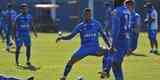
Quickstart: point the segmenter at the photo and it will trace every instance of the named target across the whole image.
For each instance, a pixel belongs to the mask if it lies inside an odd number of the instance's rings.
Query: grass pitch
[[[24,78],[31,76],[35,76],[35,80],[58,80],[62,73],[64,68],[64,66],[67,61],[73,53],[79,46],[80,45],[80,41],[78,36],[72,40],[70,41],[64,41],[56,44],[55,41],[57,34],[40,33],[38,38],[32,38],[32,64],[37,68],[30,70],[32,69],[22,68],[17,68],[14,63],[14,53],[9,53],[5,51],[4,47],[4,43],[0,43],[0,74],[8,76],[14,76]],[[139,44],[138,49],[134,52],[138,55],[134,56],[129,56],[125,58],[123,65],[125,77],[125,80],[160,80],[160,56],[156,55],[153,55],[149,54],[149,41],[146,33],[141,33],[139,39]],[[102,61],[101,57],[97,58],[98,57],[87,57],[81,61],[76,64],[73,68],[73,69],[69,75],[68,80],[77,80],[75,79],[79,76],[83,76],[86,80],[100,80],[98,74],[97,74],[101,69],[101,61]],[[25,66],[25,58],[26,60],[24,48],[22,48],[20,58],[20,64],[24,66]],[[158,36],[158,41],[160,46],[160,33]],[[110,80],[114,80],[114,79],[111,74],[111,76]]]

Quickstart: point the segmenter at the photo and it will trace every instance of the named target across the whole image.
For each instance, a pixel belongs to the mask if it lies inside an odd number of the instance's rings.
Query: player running
[[[148,35],[150,42],[150,44],[151,48],[150,53],[158,53],[158,44],[157,39],[158,25],[158,14],[156,10],[153,5],[149,2],[146,4],[147,11],[147,15],[145,21],[147,23]]]
[[[79,33],[80,35],[81,42],[81,46],[78,51],[77,51],[73,54],[71,58],[66,65],[64,71],[63,76],[59,79],[62,80],[66,80],[67,77],[72,68],[73,65],[77,62],[88,56],[102,56],[104,54],[105,50],[101,48],[100,49],[99,43],[99,39],[98,41],[99,36],[99,32],[101,34],[106,43],[106,44],[110,45],[109,44],[106,37],[105,38],[105,33],[103,32],[101,24],[97,21],[91,18],[92,15],[91,10],[92,9],[86,8],[83,15],[84,19],[81,23],[76,26],[76,27],[72,32],[72,33],[66,36],[64,36],[57,38],[56,42],[59,42],[61,40],[69,40],[71,39]]]
[[[21,4],[20,9],[21,10],[20,14],[16,17],[14,31],[15,38],[16,48],[16,57],[15,55],[16,61],[16,65],[19,66],[19,56],[20,50],[23,45],[26,47],[26,51],[27,63],[25,63],[29,66],[31,65],[30,61],[31,53],[31,43],[30,30],[33,30],[35,36],[37,37],[37,35],[33,27],[32,21],[32,17],[31,14],[28,13],[28,5],[26,3],[22,3],[24,4]]]
[[[12,40],[13,34],[12,36],[13,32],[13,25],[15,18],[17,14],[15,10],[13,9],[13,5],[10,3],[8,3],[7,9],[4,13],[4,30],[6,41],[6,51],[8,51],[9,53],[10,49],[10,48],[13,43],[12,44]]]
[[[122,67],[123,60],[128,50],[128,43],[127,43],[129,39],[129,29],[130,31],[129,24],[130,20],[129,19],[131,11],[134,6],[134,4],[135,2],[131,0],[125,0],[124,4],[126,5],[118,7],[113,11],[112,16],[113,14],[112,19],[112,49],[111,47],[110,52],[106,52],[111,54],[105,54],[103,61],[103,71],[101,77],[103,79],[107,77],[110,77],[108,76],[111,69],[112,67],[113,74],[114,72],[115,80],[124,80],[123,72]]]

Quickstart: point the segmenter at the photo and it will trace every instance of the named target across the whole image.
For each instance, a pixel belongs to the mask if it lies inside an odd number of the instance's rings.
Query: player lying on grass
[[[32,22],[32,17],[28,12],[28,5],[24,3],[22,4],[21,4],[20,8],[21,12],[16,18],[15,22],[14,33],[15,37],[16,49],[16,57],[15,55],[16,61],[16,65],[19,66],[19,56],[20,50],[23,45],[26,47],[26,51],[27,63],[25,63],[29,66],[31,65],[30,61],[31,53],[31,43],[30,30],[33,30],[34,33],[37,38],[37,35],[33,27]]]
[[[71,58],[66,65],[64,71],[63,76],[59,79],[62,80],[66,80],[66,79],[74,64],[79,61],[88,56],[100,56],[104,55],[105,51],[105,49],[103,49],[99,46],[99,42],[98,37],[99,39],[99,33],[101,34],[103,38],[107,45],[108,44],[109,46],[109,43],[106,37],[105,38],[105,33],[103,32],[101,24],[97,21],[91,18],[92,15],[91,10],[92,9],[86,8],[84,11],[83,15],[84,19],[81,23],[79,23],[71,33],[71,34],[57,38],[56,42],[59,42],[61,40],[69,40],[71,39],[79,33],[80,35],[81,42],[81,46],[80,46],[79,50],[74,53]]]

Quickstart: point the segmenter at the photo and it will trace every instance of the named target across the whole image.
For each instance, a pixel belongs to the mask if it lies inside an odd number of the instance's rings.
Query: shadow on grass
[[[35,71],[40,70],[40,67],[37,67],[33,65],[28,66],[20,65],[16,67],[18,68],[16,69],[26,70]]]
[[[127,56],[133,56],[144,57],[148,57],[148,56],[144,54],[134,53],[128,53]]]

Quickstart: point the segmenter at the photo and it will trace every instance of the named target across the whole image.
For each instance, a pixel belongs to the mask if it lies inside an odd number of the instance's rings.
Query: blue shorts
[[[23,45],[28,46],[32,45],[31,44],[31,41],[30,36],[26,36],[22,37],[17,36],[16,39],[16,46],[19,47]]]
[[[90,55],[90,56],[94,56],[98,55],[98,51],[99,52],[103,49],[101,47],[97,46],[81,46],[72,56],[72,58],[76,59],[80,59]]]
[[[157,30],[148,30],[148,36],[150,40],[156,40],[157,34]]]

